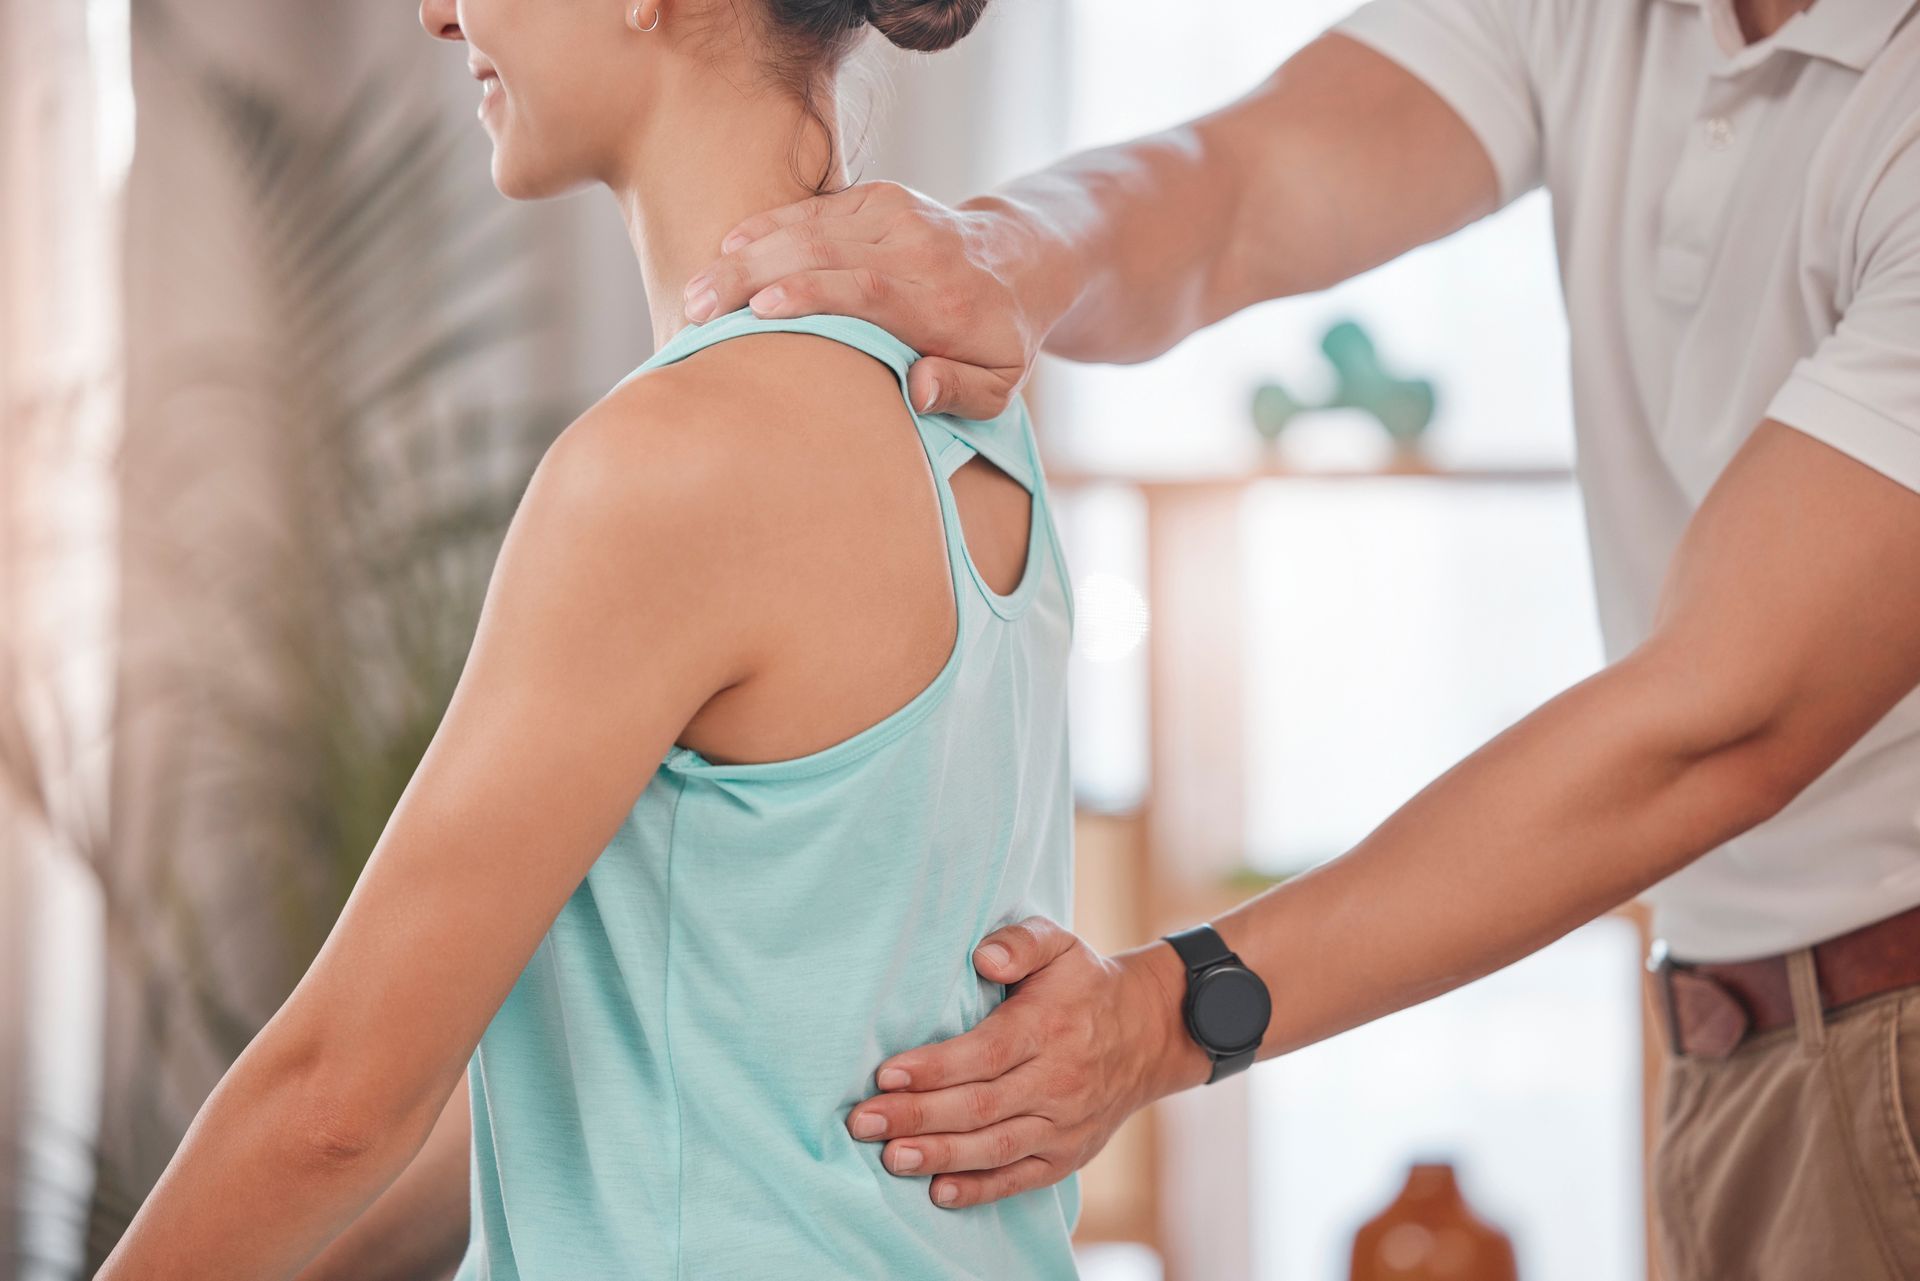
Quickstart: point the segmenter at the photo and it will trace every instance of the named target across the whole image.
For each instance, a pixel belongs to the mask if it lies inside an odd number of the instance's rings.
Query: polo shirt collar
[[[1920,0],[1816,0],[1809,8],[1793,16],[1769,38],[1750,45],[1744,42],[1731,0],[1667,0],[1701,8],[1714,41],[1728,60],[1727,71],[1738,71],[1757,64],[1779,49],[1833,61],[1857,71],[1864,70],[1903,22],[1920,4]]]

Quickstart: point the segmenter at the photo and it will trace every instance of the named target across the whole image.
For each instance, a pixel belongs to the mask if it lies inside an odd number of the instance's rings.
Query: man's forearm
[[[1150,358],[1237,308],[1210,289],[1233,215],[1237,179],[1206,147],[1192,125],[1142,139],[1078,154],[960,206],[999,215],[1008,272],[1025,308],[1047,334],[1046,351],[1074,360],[1127,363]]]
[[[1512,962],[1639,892],[1773,814],[1820,776],[1920,683],[1920,597],[1885,586],[1913,582],[1920,555],[1920,497],[1824,444],[1770,421],[1756,430],[1695,515],[1669,572],[1651,639],[1627,658],[1547,703],[1431,784],[1346,855],[1239,906],[1214,923],[1223,937],[1275,990],[1275,1010],[1260,1057],[1282,1053],[1439,994]],[[1176,1009],[1185,974],[1169,947],[1157,944],[1130,954],[1154,976],[1163,1012]],[[1204,1064],[1166,1036],[1167,1088],[1205,1078]]]
[[[1081,153],[963,205],[999,215],[1000,257],[1027,314],[1048,334],[1046,350],[1071,360],[1135,362],[1161,353],[1196,331],[1259,301],[1324,288],[1462,226],[1493,208],[1498,188],[1486,152],[1453,110],[1409,72],[1350,38],[1334,35],[1313,42],[1243,98],[1190,123],[1137,140]]]
[[[1252,899],[1214,922],[1222,937],[1276,990],[1275,1011],[1259,1057],[1281,1054],[1446,992],[1513,962],[1617,905],[1776,811],[1792,792],[1775,766],[1768,738],[1703,744],[1673,712],[1657,681],[1628,662],[1570,690],[1498,737],[1422,791],[1348,854]]]

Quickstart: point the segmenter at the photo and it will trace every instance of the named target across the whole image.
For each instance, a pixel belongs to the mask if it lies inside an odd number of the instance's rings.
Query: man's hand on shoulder
[[[839,193],[811,198],[749,218],[723,238],[721,256],[695,275],[686,290],[687,316],[697,322],[749,305],[761,317],[780,318],[823,313],[855,315],[887,329],[922,355],[909,372],[909,390],[916,409],[984,419],[1001,414],[1024,383],[1045,336],[1045,325],[1028,315],[1012,284],[1015,260],[1033,233],[989,198],[954,210],[893,182],[868,182]]]

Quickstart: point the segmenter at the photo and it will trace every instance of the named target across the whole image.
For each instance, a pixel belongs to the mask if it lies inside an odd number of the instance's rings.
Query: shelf
[[[1571,483],[1575,473],[1564,466],[1453,466],[1415,457],[1366,468],[1310,468],[1269,461],[1243,471],[1181,475],[1162,475],[1082,470],[1071,467],[1047,468],[1048,485],[1059,489],[1114,485],[1143,489],[1196,491],[1237,489],[1262,481],[1361,481],[1405,479],[1466,483],[1531,485]]]

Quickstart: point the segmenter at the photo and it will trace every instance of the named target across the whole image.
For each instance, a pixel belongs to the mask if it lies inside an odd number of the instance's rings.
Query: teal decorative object
[[[1276,441],[1281,431],[1298,414],[1311,408],[1300,404],[1281,386],[1269,383],[1258,388],[1253,396],[1252,411],[1255,428],[1270,444]]]
[[[1336,374],[1336,386],[1330,398],[1318,405],[1303,404],[1277,383],[1267,382],[1256,389],[1250,406],[1255,430],[1271,444],[1291,421],[1302,414],[1335,409],[1356,409],[1376,419],[1399,448],[1413,447],[1433,422],[1437,401],[1434,383],[1424,378],[1398,378],[1384,366],[1371,336],[1358,323],[1348,320],[1333,325],[1322,338],[1321,347]]]

